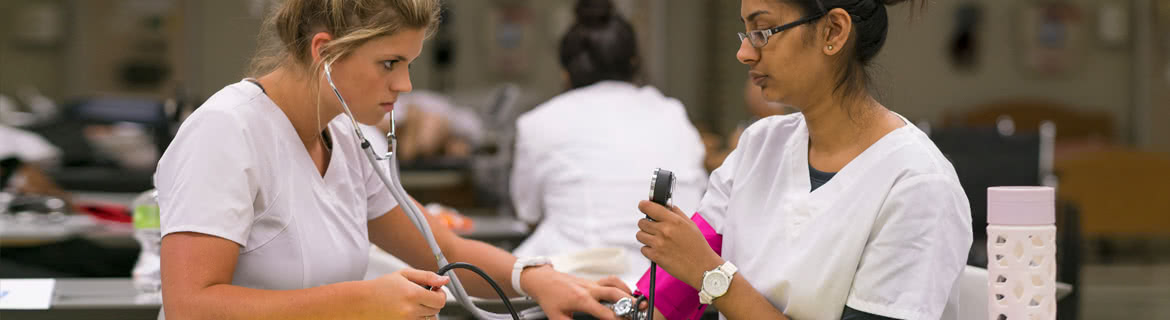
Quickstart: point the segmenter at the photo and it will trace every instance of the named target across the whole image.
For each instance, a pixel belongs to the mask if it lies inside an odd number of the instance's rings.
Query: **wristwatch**
[[[609,306],[612,311],[621,318],[630,319],[637,311],[634,305],[634,300],[629,297],[624,297],[615,302]]]
[[[546,265],[550,265],[551,261],[548,257],[542,256],[534,256],[532,257],[519,257],[514,264],[511,276],[512,285],[514,290],[523,296],[529,296],[526,292],[522,290],[521,286],[520,277],[523,270],[528,267]]]
[[[700,303],[705,304],[711,304],[713,300],[722,296],[726,293],[737,269],[729,260],[713,270],[704,272],[699,297]]]
[[[649,318],[648,314],[649,310],[638,310],[636,306],[646,301],[646,297],[635,294],[636,298],[628,297],[624,297],[611,304],[607,302],[602,301],[602,304],[606,306],[618,316],[618,319],[627,320],[644,320]]]

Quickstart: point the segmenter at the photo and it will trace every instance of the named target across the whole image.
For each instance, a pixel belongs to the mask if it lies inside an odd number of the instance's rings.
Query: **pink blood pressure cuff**
[[[682,281],[672,276],[660,267],[656,271],[655,306],[668,320],[685,320],[700,319],[707,306],[699,302],[698,291]],[[700,214],[696,213],[691,218],[696,224],[709,245],[716,253],[721,255],[722,235],[718,234]],[[637,293],[649,292],[650,270],[646,271],[637,284]]]

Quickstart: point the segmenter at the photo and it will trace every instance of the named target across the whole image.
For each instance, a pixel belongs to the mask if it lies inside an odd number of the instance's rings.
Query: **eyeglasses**
[[[793,22],[772,28],[760,30],[751,31],[747,33],[739,32],[738,35],[741,43],[746,39],[750,40],[751,45],[755,48],[761,48],[766,45],[770,36],[777,34],[788,29],[790,29],[806,23],[809,23],[824,16],[824,12],[802,18]]]

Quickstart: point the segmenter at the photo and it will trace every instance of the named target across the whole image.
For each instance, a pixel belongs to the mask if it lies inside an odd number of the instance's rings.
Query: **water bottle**
[[[140,254],[132,272],[133,283],[138,292],[137,301],[141,303],[161,303],[161,277],[160,252],[161,238],[159,208],[157,200],[157,190],[152,189],[142,193],[133,202],[133,216],[134,236],[141,248]]]
[[[1054,189],[1050,187],[993,187],[988,189],[987,226],[989,320],[1047,320],[1056,318],[1055,284],[1056,280],[1055,241],[1055,202]]]

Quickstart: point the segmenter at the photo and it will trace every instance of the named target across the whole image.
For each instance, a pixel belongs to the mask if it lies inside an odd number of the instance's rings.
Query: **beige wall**
[[[931,1],[927,10],[910,20],[908,6],[893,7],[889,40],[878,58],[877,80],[883,103],[913,119],[939,120],[947,112],[958,112],[974,105],[1005,98],[1026,97],[1051,99],[1085,110],[1101,110],[1113,113],[1119,136],[1159,150],[1170,150],[1170,126],[1161,125],[1170,115],[1169,85],[1159,70],[1146,78],[1134,73],[1135,67],[1135,37],[1122,47],[1100,46],[1094,32],[1096,0],[1069,0],[1085,8],[1086,39],[1082,60],[1065,77],[1047,78],[1021,71],[1018,61],[1019,2],[1013,1],[980,1],[985,9],[981,36],[980,67],[971,73],[957,73],[946,59],[946,47],[952,33],[956,1]],[[734,33],[743,30],[738,20],[738,1],[690,0],[617,0],[624,13],[636,19],[648,82],[686,104],[694,121],[709,124],[724,132],[747,116],[743,106],[742,89],[745,68],[735,60],[736,43]],[[469,104],[482,105],[486,91],[504,81],[519,83],[525,92],[520,104],[528,108],[563,91],[563,83],[556,57],[556,43],[571,19],[572,0],[455,1],[453,27],[457,45],[452,85],[448,89]],[[190,87],[194,96],[203,98],[244,76],[255,47],[262,17],[252,8],[254,1],[220,0],[179,0],[177,5],[182,15],[180,30],[174,32],[183,39],[176,48],[182,82]],[[114,0],[59,0],[73,15],[69,17],[67,41],[52,48],[20,48],[10,39],[11,27],[0,28],[0,93],[10,94],[20,84],[33,84],[57,99],[102,89],[100,62],[111,46],[95,46],[103,8]],[[521,74],[504,74],[495,69],[491,7],[509,3],[530,6],[530,21],[523,44],[526,67]],[[438,81],[429,66],[431,47],[429,43],[413,71],[416,88],[429,89]],[[0,19],[9,22],[15,9],[34,0],[0,1]],[[1149,78],[1148,100],[1136,99],[1135,83]],[[1153,46],[1155,62],[1165,67],[1167,44]],[[1166,37],[1165,18],[1150,37]],[[1167,11],[1165,3],[1155,1],[1161,11]],[[1152,119],[1142,126],[1133,119]],[[1140,101],[1148,101],[1148,106],[1138,107]]]
[[[575,1],[567,0],[497,0],[493,1],[453,1],[454,27],[457,49],[454,70],[454,86],[449,89],[459,96],[469,97],[460,102],[475,105],[484,103],[473,99],[482,97],[486,91],[504,82],[513,82],[520,86],[523,93],[519,103],[522,108],[530,108],[564,91],[566,85],[558,59],[558,46],[562,35],[573,21],[572,7]],[[714,2],[699,0],[616,0],[616,4],[624,16],[631,20],[639,39],[639,49],[643,59],[644,81],[661,89],[666,94],[680,99],[693,112],[711,94],[704,88],[708,51],[703,48],[707,40],[706,11]],[[525,63],[519,74],[500,70],[500,57],[509,53],[498,49],[495,42],[496,8],[510,4],[529,6],[528,26],[524,29],[523,52],[520,56]],[[416,88],[425,88],[430,76],[415,72]]]
[[[713,114],[705,111],[711,107],[711,100],[714,94],[713,85],[719,82],[711,77],[714,71],[712,58],[714,53],[708,46],[714,34],[711,29],[712,18],[710,1],[698,0],[669,0],[666,6],[665,30],[663,34],[654,35],[665,40],[665,52],[656,56],[647,57],[646,59],[662,59],[664,68],[662,81],[650,84],[655,85],[667,95],[678,99],[685,105],[692,120],[702,122]],[[637,32],[647,32],[642,29]]]
[[[710,55],[716,70],[712,87],[715,91],[716,98],[712,102],[712,116],[716,121],[712,124],[720,132],[730,132],[742,121],[750,117],[746,109],[743,93],[746,82],[748,68],[737,60],[736,53],[740,45],[736,32],[744,32],[744,25],[739,21],[740,13],[740,8],[737,1],[730,1],[732,5],[721,5],[711,11],[717,16],[711,17],[716,31],[710,44],[710,48],[715,51]]]
[[[134,47],[126,33],[138,32],[137,27],[124,25],[125,11],[120,0],[44,0],[61,4],[65,32],[58,45],[43,47],[26,47],[12,40],[14,17],[25,5],[41,1],[24,0],[20,1],[0,1],[0,50],[0,93],[11,94],[19,86],[34,85],[49,96],[58,100],[93,94],[136,95],[170,97],[176,85],[185,85],[196,98],[204,98],[226,85],[243,77],[256,45],[256,35],[259,31],[260,17],[249,10],[252,2],[235,0],[175,0],[166,14],[167,22],[163,29],[168,43],[167,57],[171,62],[172,81],[157,90],[137,91],[121,87],[116,80],[118,62],[133,53]]]
[[[1066,76],[1044,77],[1023,71],[1019,62],[1021,55],[1018,35],[1021,3],[1014,1],[981,1],[985,8],[980,43],[980,67],[971,73],[958,73],[953,70],[945,55],[947,43],[953,28],[953,14],[959,2],[936,1],[915,21],[909,21],[906,6],[892,11],[890,35],[886,47],[877,60],[882,70],[879,79],[884,104],[910,118],[940,120],[945,111],[961,111],[971,106],[1000,99],[1021,97],[1050,99],[1083,110],[1110,111],[1119,130],[1117,137],[1126,137],[1133,105],[1132,51],[1130,46],[1107,48],[1099,45],[1092,27],[1095,20],[1091,10],[1085,11],[1086,36],[1080,62],[1073,64]],[[1095,1],[1075,0],[1083,9],[1093,9]]]
[[[125,20],[128,15],[119,0],[49,0],[61,4],[64,34],[59,44],[42,47],[27,47],[12,39],[13,27],[9,25],[0,28],[0,93],[11,94],[18,87],[32,84],[51,97],[58,99],[97,94],[165,96],[172,94],[176,84],[187,85],[196,97],[205,97],[227,84],[242,77],[254,49],[260,20],[248,10],[249,2],[233,0],[176,0],[166,13],[167,23],[163,29],[167,43],[167,57],[171,62],[172,81],[157,90],[137,91],[121,87],[116,80],[118,62],[134,53],[134,45],[127,35],[140,30]],[[0,1],[0,20],[10,25],[22,7],[39,1]]]
[[[247,75],[251,59],[257,47],[257,43],[264,12],[251,10],[251,1],[231,0],[184,0],[184,8],[192,21],[185,23],[188,29],[187,36],[192,39],[186,62],[191,72],[186,78],[195,96],[205,98],[227,85],[238,81]]]
[[[524,91],[523,103],[530,104],[545,100],[561,90],[563,83],[560,79],[559,67],[555,59],[555,37],[559,32],[555,30],[553,15],[539,14],[541,12],[568,12],[567,1],[460,1],[452,4],[454,20],[452,26],[455,30],[456,55],[453,68],[454,76],[453,90],[462,91],[483,91],[504,81],[517,83]],[[498,2],[529,6],[528,26],[522,31],[524,38],[521,42],[523,54],[520,60],[524,63],[523,72],[516,74],[503,73],[498,67],[506,53],[494,49],[494,29],[489,27],[497,19],[493,4]]]
[[[69,2],[69,23],[70,39],[65,52],[67,68],[61,75],[65,78],[63,98],[96,95],[131,95],[164,98],[170,96],[186,74],[185,69],[181,63],[189,52],[184,34],[184,13],[179,1],[147,9],[127,1],[115,0],[73,0]],[[130,88],[122,84],[119,67],[130,58],[158,58],[169,64],[168,78],[158,88]],[[161,28],[156,32],[143,28],[144,15],[159,15],[163,18]],[[158,56],[143,53],[141,46],[145,45],[145,41],[155,41],[152,45],[162,45],[163,49]]]
[[[1156,27],[1148,40],[1153,43],[1154,55],[1153,53],[1154,67],[1150,69],[1149,77],[1152,84],[1151,95],[1151,103],[1149,107],[1150,116],[1146,118],[1146,133],[1148,149],[1155,151],[1170,153],[1170,1],[1156,1],[1156,10],[1152,11],[1159,13],[1154,16]]]
[[[891,22],[888,40],[875,65],[875,80],[880,100],[890,108],[914,120],[940,121],[946,112],[959,112],[976,105],[1001,99],[1021,97],[1049,99],[1083,110],[1103,110],[1113,115],[1118,137],[1128,137],[1134,102],[1133,50],[1131,45],[1108,47],[1099,44],[1093,27],[1096,22],[1095,11],[1098,1],[1086,0],[1071,0],[1084,10],[1085,39],[1080,63],[1074,65],[1066,75],[1058,77],[1046,77],[1023,71],[1019,64],[1020,50],[1018,35],[1021,6],[1017,1],[978,1],[984,6],[979,58],[981,65],[972,72],[958,73],[947,59],[947,49],[954,27],[955,11],[960,1],[931,1],[925,12],[917,12],[911,20],[909,6],[904,5],[890,8]],[[742,102],[742,79],[745,68],[734,61],[735,43],[717,41],[711,46],[718,68],[717,103],[722,113],[719,124],[725,128],[746,117]],[[719,36],[741,31],[743,27],[737,20],[739,3],[731,1],[718,9],[720,17],[714,17]]]
[[[57,8],[63,16],[66,11],[61,1],[44,0],[46,1],[19,0],[17,1],[0,1],[0,94],[13,96],[20,87],[31,86],[52,97],[59,97],[63,93],[64,67],[65,60],[64,55],[67,37],[64,31],[57,43],[45,46],[24,44],[15,34],[25,27],[16,25],[21,21],[17,16],[29,6],[40,3],[46,3]],[[64,30],[67,26],[61,25],[60,29]],[[66,21],[62,17],[61,22]]]

